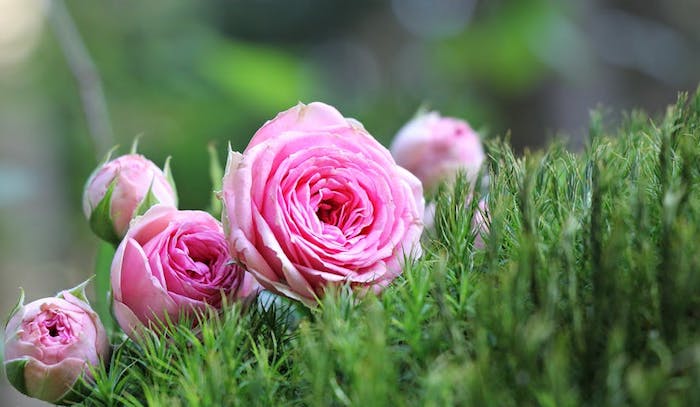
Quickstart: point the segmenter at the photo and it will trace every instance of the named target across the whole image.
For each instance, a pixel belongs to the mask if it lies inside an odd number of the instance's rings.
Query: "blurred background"
[[[511,142],[518,151],[540,147],[554,137],[566,136],[573,150],[582,148],[590,109],[601,105],[610,111],[608,118],[614,122],[621,111],[640,107],[656,114],[675,101],[678,91],[694,91],[700,82],[700,2],[696,0],[558,0],[292,0],[172,0],[167,2],[117,1],[0,0],[0,314],[7,315],[22,285],[33,300],[79,283],[91,274],[97,245],[81,212],[82,186],[98,159],[115,143],[126,153],[134,137],[141,136],[140,151],[160,165],[170,154],[182,208],[205,208],[209,198],[207,143],[214,142],[223,161],[227,143],[240,150],[263,122],[300,101],[323,101],[360,120],[374,136],[387,145],[397,130],[423,105],[468,120],[485,138],[511,133]],[[8,388],[3,369],[0,395],[1,405],[41,405]]]

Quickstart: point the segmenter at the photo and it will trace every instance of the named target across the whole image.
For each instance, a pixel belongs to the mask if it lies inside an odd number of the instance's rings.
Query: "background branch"
[[[89,131],[98,160],[114,143],[112,128],[100,77],[96,67],[63,0],[54,0],[50,2],[49,17],[53,30],[71,71],[76,80],[82,103]]]

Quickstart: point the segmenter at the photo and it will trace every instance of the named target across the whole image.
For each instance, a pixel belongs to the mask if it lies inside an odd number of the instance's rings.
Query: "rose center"
[[[39,324],[43,327],[42,331],[44,332],[43,337],[51,342],[55,342],[57,341],[64,344],[71,342],[73,338],[73,332],[67,315],[51,310],[45,313],[42,319],[43,319]]]
[[[199,260],[201,259],[193,259],[193,269],[188,269],[187,272],[188,276],[194,278],[202,278],[207,276],[210,274],[211,270],[209,263],[209,259]]]
[[[334,225],[338,225],[339,215],[339,206],[337,203],[330,201],[322,201],[319,206],[316,212],[319,219],[324,223]]]
[[[323,233],[343,241],[350,239],[365,232],[368,221],[368,211],[361,203],[358,197],[352,191],[342,190],[321,189],[318,194],[318,201],[315,213],[318,219],[324,224],[323,229]]]

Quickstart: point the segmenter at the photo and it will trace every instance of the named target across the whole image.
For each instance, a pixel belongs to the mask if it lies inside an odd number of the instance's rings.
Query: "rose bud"
[[[308,105],[300,104],[280,114],[257,131],[242,155],[230,151],[223,183],[224,220],[232,253],[264,287],[276,293],[313,305],[327,286],[347,284],[361,290],[369,289],[378,292],[402,272],[403,259],[420,256],[419,240],[423,229],[422,218],[424,207],[423,193],[420,180],[395,163],[388,150],[379,143],[356,120],[344,118],[334,107],[316,102]]]
[[[451,181],[460,170],[464,171],[469,182],[474,183],[485,157],[481,141],[478,135],[464,120],[448,117],[442,117],[436,112],[431,112],[418,115],[403,126],[397,134],[390,148],[397,163],[411,172],[421,180],[426,191],[434,191],[439,183],[443,181]]]
[[[124,332],[134,339],[138,338],[138,330],[145,327],[156,330],[166,322],[177,322],[181,316],[193,316],[195,311],[203,311],[208,307],[220,308],[225,297],[232,300],[245,298],[257,292],[258,285],[248,273],[231,259],[221,224],[208,213],[201,211],[181,211],[167,205],[154,205],[143,215],[134,220],[117,250],[111,268],[111,277],[114,315]]]
[[[132,218],[143,213],[150,207],[158,203],[176,207],[177,203],[176,189],[169,170],[169,165],[167,161],[163,170],[159,169],[153,162],[138,154],[128,154],[106,162],[95,170],[89,178],[84,189],[83,202],[84,213],[89,220],[92,230],[103,240],[116,244],[123,238]]]
[[[62,291],[55,297],[40,299],[25,305],[23,293],[5,328],[4,363],[8,379],[16,389],[29,396],[56,404],[62,404],[82,401],[80,378],[89,381],[93,378],[91,370],[109,358],[110,348],[105,330],[97,315],[90,307],[85,296],[84,283],[69,291]]]

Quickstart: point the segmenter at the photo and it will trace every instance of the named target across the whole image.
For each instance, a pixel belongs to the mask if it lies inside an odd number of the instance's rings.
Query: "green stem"
[[[95,309],[99,316],[105,328],[109,334],[113,333],[116,326],[114,319],[111,312],[111,299],[110,272],[112,260],[115,253],[115,248],[109,243],[101,241],[98,248],[95,265],[95,286],[96,298]]]

